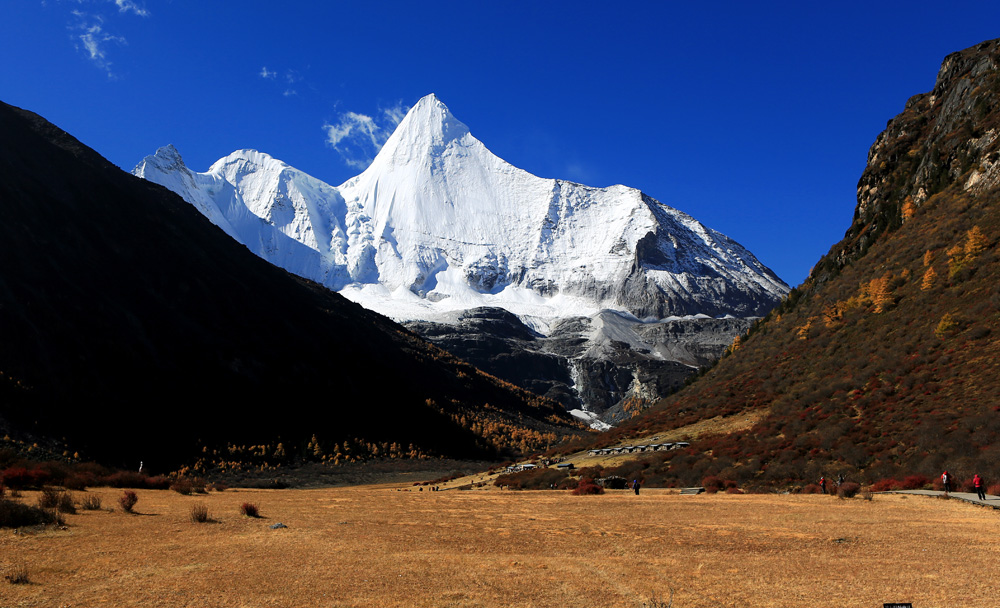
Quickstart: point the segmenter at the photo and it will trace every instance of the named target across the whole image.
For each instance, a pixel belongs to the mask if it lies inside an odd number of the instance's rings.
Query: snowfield
[[[427,95],[411,109],[366,171],[335,188],[259,151],[240,150],[214,163],[206,173],[191,172],[171,145],[144,159],[132,173],[170,188],[199,209],[210,220],[261,257],[296,274],[318,282],[371,309],[399,320],[440,318],[442,313],[484,306],[502,307],[520,316],[551,318],[594,315],[607,308],[648,320],[697,314],[744,317],[764,314],[789,288],[742,246],[684,214],[626,186],[593,188],[562,180],[538,178],[494,156],[434,95]]]

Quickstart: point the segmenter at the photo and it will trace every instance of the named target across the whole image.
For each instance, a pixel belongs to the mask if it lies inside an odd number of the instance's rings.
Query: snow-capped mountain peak
[[[453,140],[460,139],[469,133],[468,127],[453,116],[446,105],[433,94],[429,94],[418,101],[408,112],[383,147],[386,154],[395,157],[402,155],[407,156],[423,148],[433,152],[441,150]]]
[[[320,282],[369,307],[399,319],[429,318],[440,312],[484,306],[501,306],[516,314],[555,317],[592,314],[601,309],[616,309],[642,318],[692,314],[748,316],[764,313],[787,291],[787,286],[740,245],[680,212],[628,187],[591,188],[570,182],[540,178],[510,165],[490,152],[435,95],[427,95],[411,108],[366,171],[335,188],[258,151],[242,150],[218,161],[205,173],[191,173],[171,146],[142,161],[134,173],[173,189],[256,253],[291,271]]]

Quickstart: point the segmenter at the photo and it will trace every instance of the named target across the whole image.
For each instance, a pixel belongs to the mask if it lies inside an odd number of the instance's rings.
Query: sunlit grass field
[[[680,495],[663,490],[643,490],[639,497],[625,491],[596,496],[574,496],[562,491],[515,492],[494,490],[419,492],[410,487],[385,485],[313,490],[231,490],[187,497],[170,491],[140,491],[134,515],[116,508],[121,490],[95,489],[74,496],[100,495],[105,509],[66,516],[67,528],[32,531],[0,530],[0,570],[20,567],[28,572],[29,584],[12,584],[0,577],[0,606],[383,607],[620,607],[666,606],[671,596],[675,608],[727,606],[881,606],[885,602],[911,602],[917,607],[996,604],[995,581],[1000,580],[1000,512],[950,500],[877,494],[873,501],[814,495]],[[192,522],[192,506],[207,506],[211,523]],[[246,501],[259,505],[261,518],[243,517],[239,506]],[[27,491],[21,500],[34,504],[35,494]]]

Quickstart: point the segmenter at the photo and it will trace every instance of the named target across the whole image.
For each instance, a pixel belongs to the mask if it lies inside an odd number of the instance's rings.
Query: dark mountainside
[[[994,40],[946,57],[932,92],[912,97],[873,144],[859,185],[856,218],[844,238],[815,267],[809,278],[741,339],[717,365],[685,389],[597,440],[605,446],[719,417],[707,426],[743,422],[743,431],[691,433],[692,447],[678,453],[635,460],[619,472],[631,478],[634,473],[664,483],[693,484],[712,474],[747,485],[807,483],[842,472],[861,482],[910,473],[936,477],[946,468],[961,478],[978,472],[994,482],[1000,478],[1000,339],[1000,267],[997,249],[1000,232],[1000,41]]]
[[[161,470],[201,456],[207,461],[252,458],[255,464],[277,463],[308,453],[309,458],[343,462],[375,455],[497,458],[548,444],[568,432],[579,432],[560,407],[478,371],[395,324],[305,280],[297,278],[262,261],[214,227],[192,207],[165,189],[122,172],[75,139],[32,113],[0,103],[0,202],[4,215],[0,233],[0,436],[47,436],[65,440],[69,449],[108,463],[134,465],[140,460]]]

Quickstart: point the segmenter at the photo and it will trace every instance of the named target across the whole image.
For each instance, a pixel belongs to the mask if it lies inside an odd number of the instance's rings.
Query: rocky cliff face
[[[641,323],[625,315],[607,311],[588,317],[575,317],[556,320],[541,333],[525,325],[517,316],[499,308],[479,308],[458,313],[438,322],[416,321],[404,323],[408,328],[448,351],[501,378],[560,403],[581,418],[599,426],[617,423],[680,387],[693,370],[715,361],[732,342],[734,336],[745,332],[753,322],[749,319],[700,317]]]
[[[884,232],[897,230],[923,204],[961,179],[961,190],[977,193],[995,187],[1000,181],[1000,156],[997,152],[1000,123],[997,116],[997,96],[1000,91],[1000,41],[992,40],[950,55],[942,63],[933,90],[910,98],[901,114],[891,120],[869,150],[867,165],[858,183],[858,198],[854,219],[844,238],[817,267],[813,275],[823,281],[844,266],[866,253],[868,249]]]

